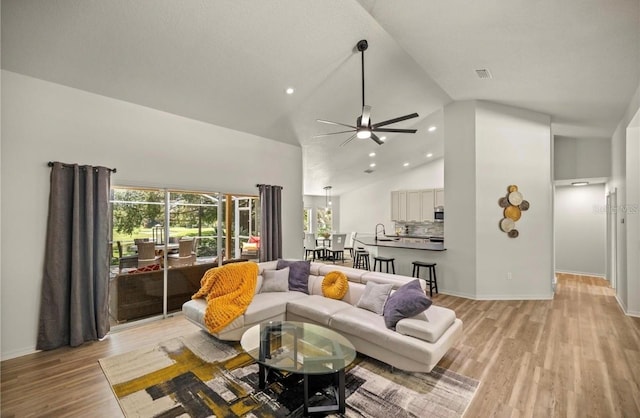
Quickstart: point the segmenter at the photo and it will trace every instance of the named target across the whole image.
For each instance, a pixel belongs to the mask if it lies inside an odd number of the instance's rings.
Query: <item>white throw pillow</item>
[[[276,292],[287,292],[289,289],[289,284],[288,280],[289,274],[289,267],[278,270],[264,270],[263,275],[263,280],[262,287],[259,293]]]
[[[389,296],[393,286],[392,284],[380,284],[369,281],[366,284],[364,292],[356,305],[356,306],[373,312],[379,315],[382,315],[384,310],[384,306]]]

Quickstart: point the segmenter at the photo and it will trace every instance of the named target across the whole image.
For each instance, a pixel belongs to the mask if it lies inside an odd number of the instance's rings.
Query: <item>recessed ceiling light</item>
[[[369,164],[370,167],[374,167],[377,165],[374,163]]]
[[[373,157],[377,155],[376,154],[375,152],[371,152],[370,154],[369,152],[369,157]]]
[[[381,135],[380,140],[384,142],[387,138],[385,137],[387,136],[382,136]]]
[[[583,181],[579,182],[572,182],[571,185],[574,186],[584,186],[589,184],[589,182]]]
[[[409,166],[411,164],[408,162],[406,162],[402,165],[405,167]]]
[[[431,153],[427,153],[426,156],[428,158],[432,157],[434,155]]]
[[[286,94],[290,95],[294,93],[294,88],[290,87],[285,90]]]
[[[435,126],[430,126],[428,129],[429,132],[433,132],[438,128]]]

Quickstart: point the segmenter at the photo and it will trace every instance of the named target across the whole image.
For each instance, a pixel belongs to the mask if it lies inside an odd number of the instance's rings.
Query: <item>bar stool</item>
[[[359,268],[363,269],[370,270],[370,263],[369,252],[362,248],[358,248],[355,252],[353,268]]]
[[[421,261],[415,261],[411,263],[413,266],[412,277],[420,278],[420,268],[425,266],[428,270],[429,274],[429,280],[425,279],[429,287],[429,292],[430,296],[433,296],[433,290],[438,293],[436,273],[435,267],[437,263],[432,263]]]
[[[391,263],[392,271],[394,275],[395,273],[395,266],[394,262],[395,258],[381,257],[383,256],[377,256],[375,257],[374,258],[374,264],[373,271],[376,271],[376,268],[379,261],[380,265],[379,266],[380,270],[378,271],[382,272],[382,263],[384,262],[386,265],[386,272],[389,273],[389,263]]]

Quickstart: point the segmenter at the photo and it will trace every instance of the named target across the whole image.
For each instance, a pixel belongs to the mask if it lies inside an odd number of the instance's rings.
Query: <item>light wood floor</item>
[[[464,323],[464,337],[441,361],[439,365],[482,381],[478,391],[465,417],[640,417],[640,319],[624,316],[604,280],[564,275],[559,278],[554,301],[476,301],[444,295],[434,296],[435,303],[452,308]],[[121,412],[97,361],[101,358],[128,351],[187,333],[197,328],[179,316],[112,333],[105,341],[89,343],[77,349],[67,348],[33,354],[1,363],[1,417],[73,416],[78,417],[122,417]]]

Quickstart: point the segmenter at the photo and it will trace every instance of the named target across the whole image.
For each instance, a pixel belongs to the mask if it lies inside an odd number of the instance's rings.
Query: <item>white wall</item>
[[[611,175],[611,143],[610,139],[598,138],[572,138],[559,136],[555,136],[554,141],[554,180],[608,177]]]
[[[476,245],[477,297],[483,299],[543,299],[552,297],[553,265],[553,221],[551,167],[551,140],[550,117],[543,114],[478,100],[476,108],[476,125],[475,152],[476,170],[475,184],[476,190]],[[519,238],[509,238],[499,227],[499,222],[503,217],[503,211],[498,205],[498,198],[506,196],[508,185],[517,185],[524,198],[532,205],[515,224],[520,234]]]
[[[555,192],[555,237],[556,271],[562,272],[604,277],[606,264],[606,197],[604,184],[594,184],[580,187],[568,186],[557,186]]]
[[[465,101],[448,104],[444,110],[445,176],[446,217],[444,229],[446,252],[443,256],[447,262],[443,264],[445,280],[438,283],[442,292],[465,297],[476,298],[476,280],[476,192],[475,182],[476,164],[476,144],[475,101]]]
[[[369,185],[347,193],[340,194],[340,232],[356,232],[373,234],[376,223],[384,223],[387,233],[393,233],[395,223],[391,221],[391,191],[405,189],[419,189],[440,188],[444,187],[444,159],[438,159],[430,163],[408,170],[404,173],[395,176],[391,176]]]
[[[2,147],[1,152],[2,224],[1,308],[2,358],[8,358],[35,350],[48,207],[50,160],[115,167],[118,172],[112,176],[112,184],[251,194],[257,194],[256,183],[283,185],[283,257],[299,258],[302,251],[302,161],[300,148],[121,101],[9,72],[2,70]]]
[[[628,164],[637,167],[640,163],[640,156],[632,154],[636,144],[640,140],[639,136],[634,137],[635,130],[629,128],[640,109],[640,85],[639,85],[623,117],[612,136],[612,178],[607,184],[607,190],[617,190],[618,215],[617,244],[618,259],[617,264],[617,276],[616,297],[625,312],[640,317],[640,274],[636,271],[635,275],[628,274],[628,265],[633,271],[640,258],[640,254],[634,253],[628,247],[628,242],[638,242],[640,238],[640,232],[636,230],[628,230],[626,219],[631,215],[621,209],[640,203],[627,200],[627,187],[637,187],[639,179],[629,175]],[[632,167],[631,173],[635,172]],[[632,197],[635,192],[631,191]]]

